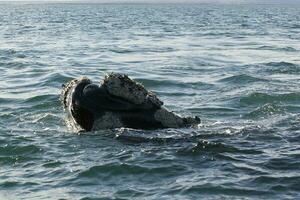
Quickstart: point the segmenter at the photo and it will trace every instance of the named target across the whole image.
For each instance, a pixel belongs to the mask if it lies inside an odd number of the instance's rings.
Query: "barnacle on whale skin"
[[[152,92],[148,92],[144,87],[143,85],[129,78],[127,75],[115,73],[111,73],[107,75],[106,75],[103,81],[103,86],[106,87],[107,91],[112,95],[125,99],[135,104],[144,104],[142,103],[150,102],[154,104],[155,106],[159,107],[163,105],[163,102],[159,100],[157,96]]]
[[[75,86],[80,82],[84,82],[88,83],[92,82],[86,77],[81,77],[77,79],[73,79],[67,83],[62,85],[62,89],[63,88],[60,95],[60,98],[59,98],[62,103],[65,109],[68,105],[69,96],[71,95],[71,91],[74,87]]]

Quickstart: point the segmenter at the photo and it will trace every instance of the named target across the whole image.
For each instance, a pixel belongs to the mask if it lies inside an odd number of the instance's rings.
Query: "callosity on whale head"
[[[66,108],[71,104],[70,103],[71,98],[75,88],[78,86],[76,85],[82,85],[84,86],[91,83],[90,79],[89,79],[86,77],[81,77],[83,78],[75,79],[74,79],[65,84],[62,85],[63,88],[61,92],[60,99],[65,109]]]
[[[142,129],[175,128],[199,125],[200,121],[198,117],[193,118],[191,117],[184,118],[168,110],[162,106],[163,102],[152,92],[145,89],[144,86],[131,79],[127,75],[112,73],[105,76],[103,82],[99,85],[94,84],[86,77],[72,80],[62,87],[61,100],[65,110],[67,111],[69,118],[68,122],[70,126],[78,130],[90,131],[93,130],[117,128],[124,127]]]
[[[92,120],[93,122],[92,115],[93,114],[86,112],[85,114],[82,110],[81,112],[79,111],[83,109],[81,108],[80,110],[79,102],[82,95],[82,92],[85,87],[86,86],[90,84],[91,84],[91,80],[86,77],[80,77],[82,78],[74,79],[72,80],[67,83],[62,85],[63,88],[61,92],[60,99],[63,105],[64,109],[67,113],[67,124],[73,129],[77,131],[81,131],[88,130],[91,128],[87,125],[91,126]]]

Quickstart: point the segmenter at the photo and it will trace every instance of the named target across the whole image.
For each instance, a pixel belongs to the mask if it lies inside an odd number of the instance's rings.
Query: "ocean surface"
[[[189,199],[300,199],[300,5],[171,5],[141,5],[127,4],[121,5],[83,4],[1,4],[0,5],[0,199]],[[68,128],[65,122],[66,116],[59,99],[62,84],[74,78],[86,76],[99,83],[105,74],[112,71],[127,74],[156,93],[169,109],[183,116],[198,115],[203,123],[197,128],[170,129],[150,131],[123,129],[90,132],[78,135]]]

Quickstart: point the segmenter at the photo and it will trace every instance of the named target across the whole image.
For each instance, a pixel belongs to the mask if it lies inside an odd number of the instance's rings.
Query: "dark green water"
[[[300,198],[300,95],[299,89],[300,73],[300,6],[222,5],[154,5],[48,4],[33,5],[27,4],[0,4],[0,199],[296,199]],[[111,71],[125,73],[158,94],[168,108],[182,115],[198,115],[204,121],[198,129],[172,129],[152,131],[132,130],[109,130],[77,135],[68,130],[64,120],[65,115],[59,100],[61,85],[73,78],[85,75],[95,81],[100,79],[106,73]]]

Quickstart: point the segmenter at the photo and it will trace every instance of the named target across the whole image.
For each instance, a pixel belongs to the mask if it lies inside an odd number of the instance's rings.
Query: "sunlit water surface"
[[[200,199],[295,199],[300,198],[300,44],[300,6],[222,5],[164,5],[38,4],[0,4],[0,199]],[[65,124],[65,115],[59,100],[61,85],[75,77],[87,76],[98,83],[104,74],[111,71],[125,73],[155,92],[165,103],[166,107],[182,115],[196,115],[202,118],[202,125],[197,129],[190,128],[149,131],[123,129],[102,131],[76,135]]]

